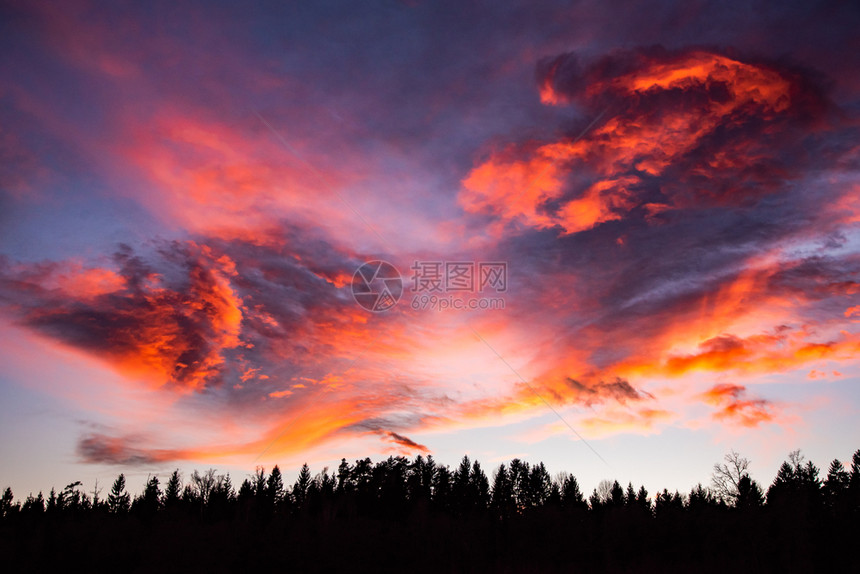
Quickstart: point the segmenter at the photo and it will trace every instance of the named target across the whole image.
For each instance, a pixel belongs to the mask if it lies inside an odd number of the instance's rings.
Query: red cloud
[[[169,278],[151,269],[128,249],[121,250],[115,258],[120,272],[109,269],[76,270],[72,275],[62,265],[39,277],[25,267],[12,273],[18,290],[13,298],[18,301],[23,323],[70,345],[85,349],[107,359],[124,372],[160,385],[167,383],[180,388],[199,389],[216,379],[224,365],[223,351],[238,346],[243,313],[243,304],[230,284],[236,266],[229,257],[215,255],[208,246],[189,242],[183,245],[175,244],[175,256],[181,259],[179,267],[170,270],[177,275]]]
[[[386,434],[387,439],[396,444],[404,448],[406,451],[411,452],[418,451],[427,454],[430,452],[427,447],[412,440],[407,437],[391,431],[387,431]]]
[[[767,179],[776,168],[767,141],[771,133],[785,131],[778,122],[805,109],[810,99],[797,79],[762,64],[746,63],[718,53],[696,50],[679,52],[643,51],[616,54],[598,62],[583,72],[569,62],[572,56],[562,56],[550,62],[540,82],[541,100],[552,105],[577,99],[591,109],[597,127],[547,144],[532,143],[498,152],[472,170],[463,181],[459,201],[467,212],[493,214],[502,225],[513,221],[538,229],[558,227],[565,235],[585,231],[606,222],[621,219],[637,206],[660,205],[660,211],[706,199],[723,203],[735,201],[737,197],[767,189]],[[662,187],[663,201],[656,203],[646,196],[647,179],[666,176],[675,181]],[[696,190],[691,198],[688,189]]]
[[[732,422],[748,427],[755,427],[762,423],[773,421],[776,415],[776,408],[774,404],[764,399],[757,398],[749,399],[745,398],[746,390],[744,386],[729,384],[717,384],[700,396],[705,403],[719,408],[714,414],[714,418],[718,420]]]

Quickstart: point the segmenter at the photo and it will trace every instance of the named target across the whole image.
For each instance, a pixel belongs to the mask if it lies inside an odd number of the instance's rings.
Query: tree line
[[[369,458],[342,462],[332,473],[326,468],[314,475],[305,463],[293,484],[287,486],[278,465],[268,472],[260,466],[236,488],[229,474],[194,471],[185,481],[177,469],[165,481],[150,475],[141,493],[133,495],[127,491],[124,474],[118,476],[105,496],[97,484],[89,493],[78,480],[60,490],[16,500],[9,487],[0,498],[1,553],[41,564],[52,557],[35,551],[40,548],[65,549],[63,556],[117,561],[139,553],[134,541],[153,540],[168,532],[179,532],[179,539],[216,542],[208,551],[223,558],[212,565],[215,569],[243,558],[279,562],[281,546],[296,564],[312,569],[328,560],[327,544],[362,555],[374,548],[400,551],[419,550],[432,542],[459,555],[458,571],[480,571],[492,563],[507,571],[526,571],[539,564],[542,571],[566,571],[565,564],[595,571],[622,571],[635,562],[637,571],[664,571],[667,561],[710,572],[705,557],[731,543],[738,563],[767,572],[769,565],[783,564],[782,572],[806,565],[816,570],[822,561],[840,566],[849,556],[860,522],[860,449],[847,466],[835,459],[825,474],[798,451],[792,452],[765,489],[749,476],[749,460],[732,451],[714,467],[709,486],[698,484],[688,493],[658,491],[652,495],[644,487],[604,480],[587,497],[572,473],[550,474],[543,463],[531,464],[518,458],[497,467],[489,477],[479,462],[466,456],[452,469],[428,456],[393,456],[375,463]],[[167,561],[182,556],[182,547],[167,539],[161,548]],[[91,552],[88,545],[100,546],[99,535],[117,542],[101,554]],[[521,563],[523,554],[510,555],[517,547],[528,555],[543,549],[531,562]],[[96,537],[88,541],[79,538],[85,531]],[[151,565],[152,555],[142,555],[143,564]],[[251,558],[245,555],[249,548],[258,549]],[[368,570],[386,571],[384,563]],[[577,549],[569,556],[563,549]]]

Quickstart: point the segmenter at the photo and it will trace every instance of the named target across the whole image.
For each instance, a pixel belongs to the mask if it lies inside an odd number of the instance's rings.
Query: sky
[[[452,466],[466,453],[490,469],[515,457],[576,474],[587,493],[604,478],[684,492],[709,478],[713,465],[733,449],[752,460],[752,477],[767,485],[789,452],[798,448],[821,468],[860,449],[860,121],[860,8],[849,2],[244,2],[1,2],[0,20],[0,484],[23,496],[81,480],[88,490],[124,472],[134,492],[148,476],[215,467],[240,482],[258,466],[280,465],[289,481],[305,461],[316,472],[346,459],[425,455]]]

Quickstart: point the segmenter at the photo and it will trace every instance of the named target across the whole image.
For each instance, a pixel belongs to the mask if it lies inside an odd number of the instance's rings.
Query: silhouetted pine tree
[[[536,507],[540,507],[546,504],[551,492],[551,478],[543,462],[531,467],[526,485],[528,490],[527,498],[530,506]]]
[[[440,465],[437,469],[434,480],[434,487],[433,506],[439,510],[448,511],[452,505],[452,474],[447,465]]]
[[[848,497],[850,482],[850,475],[845,469],[843,465],[838,459],[834,459],[831,463],[823,486],[825,501],[831,512],[842,511],[849,504]]]
[[[414,503],[419,503],[423,506],[429,505],[432,493],[432,471],[428,473],[425,469],[426,465],[433,462],[431,456],[427,462],[420,453],[411,464],[408,465],[406,486],[408,499]]]
[[[312,479],[308,465],[304,463],[294,484],[291,490],[291,497],[298,510],[304,509],[306,503]]]
[[[628,486],[625,493],[624,502],[626,507],[630,508],[635,507],[636,503],[636,492],[632,482],[628,482]]]
[[[622,508],[625,504],[625,497],[624,490],[620,484],[616,479],[612,485],[610,493],[609,504],[614,508]]]
[[[674,494],[670,494],[667,489],[663,489],[662,493],[658,493],[655,498],[654,509],[655,516],[659,518],[669,516],[676,515],[684,509],[684,501],[682,496],[676,491]]]
[[[264,503],[264,511],[268,513],[275,513],[283,508],[285,496],[285,490],[281,471],[276,464],[266,480],[263,499]]]
[[[517,508],[520,511],[531,506],[532,502],[530,496],[529,481],[530,469],[528,463],[516,458],[510,462],[509,470],[512,483],[514,496]]]
[[[860,515],[860,448],[853,454],[851,467],[849,475],[849,503],[852,510]]]
[[[638,491],[637,494],[636,500],[639,507],[650,515],[652,511],[652,507],[651,502],[648,497],[648,493],[643,484]]]
[[[767,493],[767,503],[792,509],[796,512],[805,513],[819,505],[822,496],[821,481],[818,476],[819,470],[811,461],[804,465],[804,458],[800,451],[793,451],[789,456],[789,461],[784,462],[779,469],[777,475]]]
[[[488,478],[482,469],[480,464],[477,460],[473,463],[469,478],[470,488],[470,493],[474,500],[470,505],[473,510],[484,511],[488,507],[490,500],[490,491]]]
[[[764,494],[761,488],[756,481],[752,480],[748,474],[744,474],[738,482],[738,491],[735,503],[736,508],[745,509],[758,508],[762,506],[764,502]]]
[[[17,512],[18,508],[14,501],[14,496],[11,488],[7,487],[4,492],[2,498],[0,498],[0,518],[5,518]]]
[[[561,486],[561,500],[563,508],[570,510],[587,510],[587,505],[577,480],[573,475],[565,473]]]
[[[701,512],[713,505],[713,498],[709,490],[703,487],[702,483],[698,483],[690,492],[687,498],[687,508],[693,512]]]
[[[505,464],[501,464],[494,474],[491,498],[491,506],[495,516],[502,518],[508,517],[515,512],[515,502],[513,494],[513,484]]]
[[[166,485],[163,497],[163,506],[166,508],[176,508],[180,502],[182,490],[182,483],[180,474],[178,469],[175,469],[171,475]]]
[[[42,492],[39,492],[37,496],[33,497],[30,493],[22,506],[21,510],[23,514],[31,516],[38,516],[44,513],[45,509],[45,503]]]
[[[128,513],[130,506],[130,496],[125,490],[125,479],[124,474],[120,474],[114,482],[108,497],[108,504],[110,512],[116,515]]]
[[[47,500],[46,507],[46,512],[49,514],[55,514],[57,511],[57,496],[54,488],[52,487]]]
[[[452,488],[452,501],[454,510],[459,513],[464,513],[471,510],[470,506],[473,500],[470,484],[471,462],[468,456],[464,456],[453,475]]]

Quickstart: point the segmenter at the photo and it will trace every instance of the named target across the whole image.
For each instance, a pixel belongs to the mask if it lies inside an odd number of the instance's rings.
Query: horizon
[[[860,443],[860,79],[860,11],[848,5],[697,4],[496,3],[492,9],[457,2],[232,6],[226,3],[149,6],[76,1],[60,4],[0,3],[0,434],[0,483],[21,499],[81,480],[85,489],[125,474],[130,493],[140,492],[147,476],[214,468],[240,482],[257,468],[279,466],[288,485],[306,461],[314,474],[345,460],[432,454],[437,463],[454,468],[465,453],[488,473],[515,457],[575,475],[586,495],[604,479],[687,494],[732,450],[751,460],[750,475],[765,488],[794,449],[825,471],[833,458],[847,463]]]

